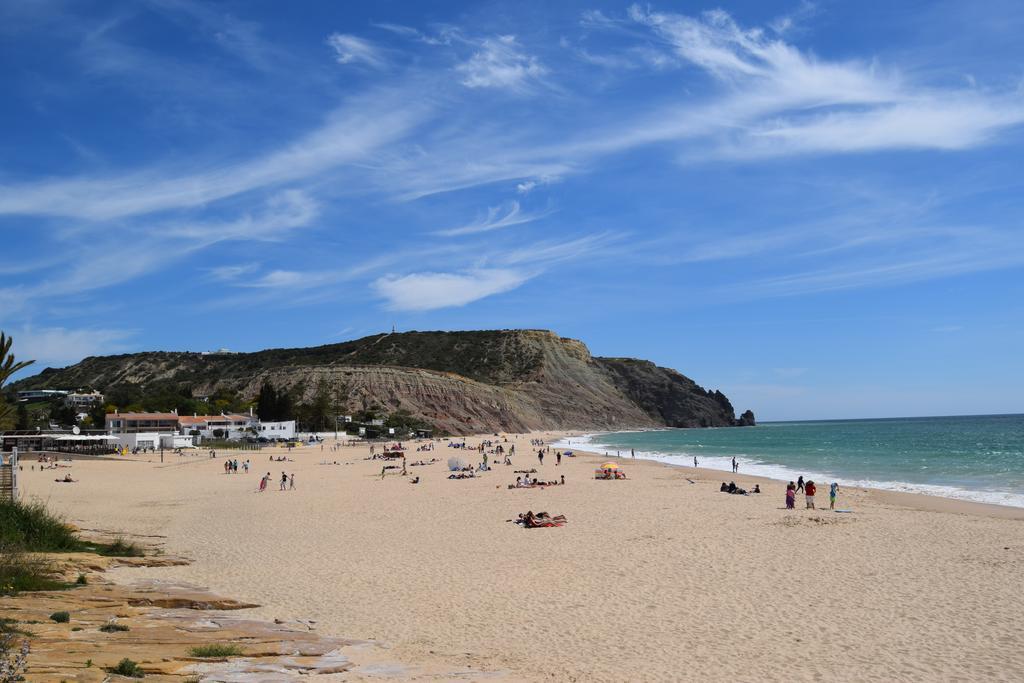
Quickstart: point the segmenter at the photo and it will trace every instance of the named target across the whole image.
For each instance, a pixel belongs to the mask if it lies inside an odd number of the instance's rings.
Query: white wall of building
[[[280,422],[259,421],[256,427],[256,436],[261,438],[274,439],[293,439],[295,436],[295,420]]]
[[[161,438],[165,436],[173,436],[169,434],[163,434],[155,432],[141,432],[139,433],[113,434],[117,437],[117,444],[130,450],[136,448],[150,448],[159,449],[161,442]]]

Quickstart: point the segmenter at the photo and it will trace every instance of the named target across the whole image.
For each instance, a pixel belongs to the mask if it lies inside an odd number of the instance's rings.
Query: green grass
[[[124,538],[119,537],[109,544],[95,544],[95,550],[99,555],[114,557],[140,557],[144,556],[144,551],[134,543],[125,540]]]
[[[22,592],[58,590],[68,588],[67,584],[55,578],[52,565],[43,558],[26,553],[19,547],[0,543],[0,595],[12,595]]]
[[[144,678],[144,673],[136,662],[126,657],[121,660],[115,667],[108,668],[107,671],[110,673],[133,678]]]
[[[126,632],[130,630],[128,626],[114,622],[110,622],[98,628],[102,632],[108,633],[119,632]]]
[[[69,623],[70,619],[70,613],[66,611],[59,611],[50,615],[51,620],[57,623]]]
[[[83,550],[86,544],[76,537],[74,533],[64,520],[48,511],[43,502],[0,501],[0,546],[17,547],[29,552],[75,552]]]
[[[34,635],[32,632],[18,626],[19,621],[17,619],[9,618],[0,618],[0,636],[9,635],[19,635],[29,637]]]
[[[201,658],[219,658],[224,657],[239,656],[243,654],[243,650],[238,645],[232,644],[211,644],[193,647],[188,651],[192,657]]]

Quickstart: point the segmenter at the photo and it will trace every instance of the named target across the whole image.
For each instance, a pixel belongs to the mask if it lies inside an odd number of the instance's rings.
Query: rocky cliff
[[[65,369],[49,369],[17,383],[13,389],[93,387],[105,391],[124,385],[147,387],[168,383],[191,386],[195,395],[209,395],[226,388],[252,399],[266,380],[289,390],[300,400],[308,400],[321,382],[344,395],[345,410],[356,411],[376,406],[390,410],[404,409],[450,433],[555,429],[605,430],[662,426],[685,427],[737,425],[734,409],[722,392],[708,392],[678,372],[636,359],[592,357],[584,343],[541,330],[501,330],[470,332],[416,332],[376,335],[345,343],[298,349],[276,349],[244,354],[205,354],[173,352],[152,352],[89,358]]]

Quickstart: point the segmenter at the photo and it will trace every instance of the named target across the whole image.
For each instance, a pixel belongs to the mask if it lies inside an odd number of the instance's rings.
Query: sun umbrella
[[[619,465],[613,462],[608,462],[601,465],[601,469],[619,469]]]

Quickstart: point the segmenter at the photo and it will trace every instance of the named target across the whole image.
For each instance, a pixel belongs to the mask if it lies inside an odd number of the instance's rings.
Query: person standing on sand
[[[787,509],[795,509],[795,504],[796,491],[794,483],[790,482],[786,488],[785,500]]]
[[[543,463],[544,453],[543,449],[542,449],[538,451],[538,456],[539,462],[542,467]]]
[[[808,480],[805,485],[805,496],[807,509],[815,509],[814,496],[816,492],[816,487],[813,481]]]
[[[631,456],[634,460],[635,458],[635,449],[631,448]]]
[[[289,482],[289,490],[295,490],[294,472],[290,475]]]
[[[804,492],[805,484],[803,476],[802,475],[798,477],[796,487],[797,492]]]
[[[281,475],[280,490],[282,491],[286,490],[287,483],[288,479],[287,474],[282,470]]]
[[[838,485],[837,482],[832,482],[830,486],[829,496],[830,498],[830,510],[834,510],[837,496]]]
[[[556,466],[559,466],[562,458],[562,452],[560,451],[556,451]]]
[[[694,462],[694,467],[697,468],[698,466],[698,459],[695,455],[693,460]]]

